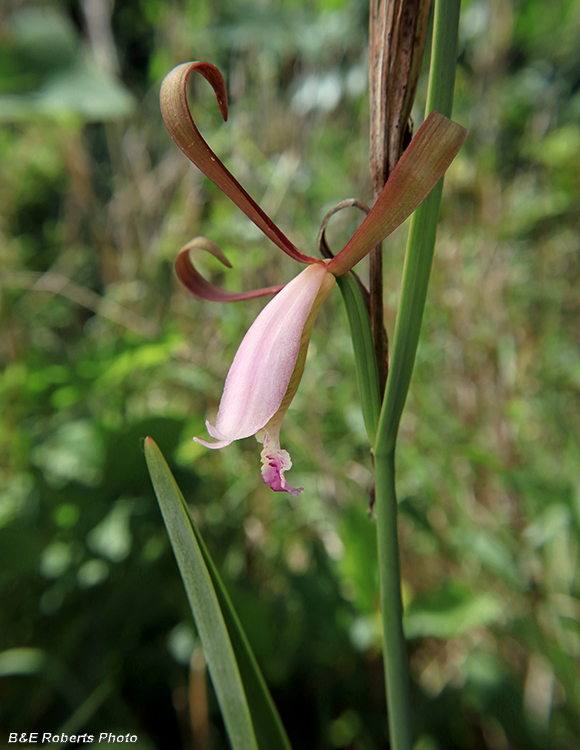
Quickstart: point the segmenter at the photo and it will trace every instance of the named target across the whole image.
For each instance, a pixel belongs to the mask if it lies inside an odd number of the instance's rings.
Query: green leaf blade
[[[192,527],[214,586],[235,654],[249,705],[260,750],[292,750],[283,725],[250,645],[228,594],[198,529],[192,520]]]
[[[157,446],[151,438],[145,440],[145,453],[154,486],[159,499],[157,487],[158,475],[154,477],[153,470],[158,462],[162,462],[160,467],[163,481],[169,481],[174,493],[171,501],[175,504],[177,499],[188,521],[190,532],[193,536],[212,584],[234,653],[250,713],[259,750],[291,750],[291,746],[269,691],[224,585],[179,489]]]
[[[146,438],[144,447],[147,463],[155,491],[176,558],[196,624],[208,667],[227,731],[234,750],[259,750],[244,689],[229,635],[210,576],[190,522],[181,493],[158,447],[151,438]]]
[[[353,344],[354,356],[362,410],[367,434],[371,448],[374,446],[381,403],[379,382],[376,359],[369,317],[361,291],[353,275],[349,273],[337,278],[337,283],[342,295],[346,310]]]

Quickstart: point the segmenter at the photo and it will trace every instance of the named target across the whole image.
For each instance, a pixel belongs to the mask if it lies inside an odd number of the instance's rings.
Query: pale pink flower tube
[[[196,437],[196,441],[210,448],[222,448],[239,439],[254,435],[265,445],[262,454],[262,476],[272,489],[298,494],[299,490],[289,486],[283,473],[292,466],[289,454],[280,448],[279,433],[282,419],[296,391],[301,378],[313,324],[320,306],[335,284],[335,277],[327,271],[326,263],[318,262],[310,265],[280,291],[258,316],[241,343],[227,377],[216,420],[215,427],[206,421],[208,432],[218,442],[209,442]]]

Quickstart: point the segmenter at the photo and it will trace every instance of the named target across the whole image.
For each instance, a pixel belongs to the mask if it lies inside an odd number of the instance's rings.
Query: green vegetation
[[[199,302],[177,285],[171,265],[181,245],[200,233],[219,243],[235,268],[208,261],[204,273],[229,289],[247,289],[291,279],[296,269],[182,156],[165,131],[158,108],[158,84],[172,66],[192,58],[213,61],[226,74],[231,118],[223,125],[209,86],[196,82],[196,116],[208,141],[240,180],[301,249],[312,254],[325,211],[347,196],[370,201],[366,76],[367,6],[362,0],[237,2],[138,0],[115,3],[108,36],[74,0],[23,4],[10,0],[0,12],[0,164],[0,746],[11,732],[135,733],[140,748],[226,749],[225,733],[211,686],[203,709],[206,678],[188,603],[146,469],[142,439],[152,436],[168,461],[231,597],[295,749],[386,749],[375,522],[367,516],[371,469],[346,314],[338,292],[325,303],[314,331],[304,378],[282,429],[295,464],[288,479],[306,490],[296,499],[272,493],[260,480],[257,444],[248,439],[216,453],[192,442],[215,412],[232,355],[264,300],[226,305]],[[470,1],[462,4],[454,119],[471,129],[470,138],[446,177],[437,244],[420,345],[397,451],[403,585],[417,750],[574,750],[580,735],[580,451],[579,218],[580,106],[577,41],[580,31],[580,3]],[[407,229],[403,227],[385,243],[386,323],[392,340]],[[341,247],[360,217],[354,210],[334,217],[328,231],[330,247]],[[423,76],[414,113],[417,126],[423,117],[427,80]]]

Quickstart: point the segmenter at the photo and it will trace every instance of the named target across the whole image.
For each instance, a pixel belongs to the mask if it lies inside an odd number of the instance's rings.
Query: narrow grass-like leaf
[[[170,538],[194,617],[208,667],[227,731],[234,750],[259,750],[244,689],[233,649],[213,584],[194,533],[189,515],[186,511],[183,497],[158,447],[151,438],[146,438],[144,450],[153,485]]]
[[[179,498],[188,520],[212,583],[231,642],[244,688],[254,727],[255,734],[260,750],[291,750],[290,744],[266,684],[228,594],[199,531],[192,518],[181,492],[177,489]],[[145,444],[146,457],[150,452],[154,458],[162,461],[166,471],[177,488],[169,469],[154,442],[149,437]]]
[[[345,304],[353,345],[355,362],[362,409],[369,442],[372,448],[375,441],[378,419],[381,403],[377,366],[369,317],[360,287],[354,277],[349,273],[336,279]]]
[[[250,645],[224,585],[204,543],[199,531],[192,520],[192,527],[200,548],[215,589],[238,663],[253,721],[256,736],[260,750],[291,750],[290,744],[276,708]]]

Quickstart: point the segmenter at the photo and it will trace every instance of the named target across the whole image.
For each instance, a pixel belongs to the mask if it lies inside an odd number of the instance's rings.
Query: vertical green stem
[[[413,743],[406,644],[403,632],[400,563],[397,523],[397,501],[395,485],[395,447],[400,420],[408,392],[418,344],[433,255],[442,189],[442,180],[417,210],[412,218],[404,266],[400,301],[395,331],[392,357],[385,396],[380,416],[374,453],[376,478],[376,509],[381,591],[381,605],[389,727],[392,750],[411,750]],[[451,116],[457,51],[457,40],[460,0],[437,0],[435,5],[433,43],[427,103],[427,113],[434,109],[442,114]]]
[[[377,522],[378,548],[382,623],[383,627],[383,646],[390,741],[392,750],[411,750],[413,742],[409,688],[408,662],[402,620],[403,615],[397,520],[397,503],[395,491],[395,473],[394,450],[386,456],[375,456],[375,503]]]

